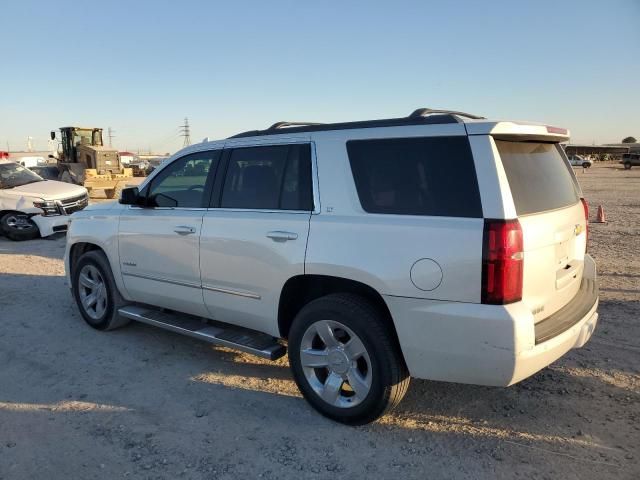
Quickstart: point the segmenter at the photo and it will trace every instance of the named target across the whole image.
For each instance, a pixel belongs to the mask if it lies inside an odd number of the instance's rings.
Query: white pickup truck
[[[86,207],[88,203],[88,193],[84,187],[67,183],[50,180],[46,180],[18,163],[6,161],[0,161],[0,232],[12,240],[27,240],[40,236],[44,237],[67,230],[69,215]]]

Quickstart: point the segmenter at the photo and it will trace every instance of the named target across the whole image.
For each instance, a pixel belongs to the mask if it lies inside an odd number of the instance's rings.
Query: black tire
[[[628,163],[624,163],[624,169],[631,169],[631,165],[632,167],[631,163],[627,162]]]
[[[383,313],[371,303],[362,297],[351,294],[331,294],[312,301],[301,310],[294,320],[289,335],[289,359],[294,378],[305,399],[321,414],[335,421],[350,425],[361,425],[374,421],[399,404],[407,391],[410,381],[407,368],[394,335],[384,320]],[[338,322],[352,330],[364,346],[371,364],[371,385],[364,399],[354,406],[339,407],[326,402],[314,389],[305,375],[300,352],[305,332],[314,325],[328,319]],[[327,378],[331,373],[327,366]]]
[[[0,231],[8,238],[15,241],[21,241],[34,239],[40,237],[40,232],[37,226],[26,214],[17,212],[4,213],[0,219]]]
[[[82,255],[78,260],[72,271],[72,289],[74,298],[85,321],[92,327],[98,330],[112,330],[123,326],[129,323],[128,319],[121,317],[117,310],[128,303],[123,299],[118,290],[114,280],[110,265],[107,258],[103,252],[98,250],[92,250]],[[88,272],[94,269],[98,272],[99,278],[104,286],[104,292],[105,304],[104,309],[101,313],[96,309],[95,316],[84,304],[82,298],[86,294],[89,289],[83,286],[80,279],[81,273],[85,273],[85,266]]]
[[[592,164],[586,162],[582,164],[583,168],[585,168],[585,169],[590,167],[591,165]]]

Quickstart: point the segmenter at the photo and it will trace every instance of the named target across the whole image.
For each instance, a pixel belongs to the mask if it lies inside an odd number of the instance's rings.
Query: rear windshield
[[[566,207],[577,203],[579,199],[578,192],[569,166],[562,155],[558,144],[548,143],[515,142],[499,140],[495,140],[508,179],[517,214],[524,215]]]
[[[363,209],[370,213],[462,217],[482,217],[482,209],[473,159],[467,136],[448,137],[403,138],[347,141],[347,150],[359,198]]]

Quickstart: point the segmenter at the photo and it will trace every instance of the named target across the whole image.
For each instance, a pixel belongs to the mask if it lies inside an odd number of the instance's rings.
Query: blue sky
[[[49,130],[68,124],[112,127],[115,131],[114,147],[133,150],[176,151],[181,145],[177,127],[187,115],[192,125],[192,141],[200,141],[203,137],[220,138],[246,129],[263,128],[278,120],[337,121],[403,116],[422,106],[457,109],[495,118],[535,120],[571,128],[574,143],[616,142],[628,134],[640,138],[640,0],[578,1],[392,1],[386,2],[334,1],[164,1],[54,2],[16,0],[3,2],[0,38],[0,148],[25,149],[27,136],[33,136],[36,148],[45,148]]]

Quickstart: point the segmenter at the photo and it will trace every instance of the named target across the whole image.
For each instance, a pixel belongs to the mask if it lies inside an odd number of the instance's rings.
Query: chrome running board
[[[129,305],[118,310],[119,314],[123,317],[211,343],[232,348],[264,358],[275,360],[285,355],[286,347],[279,343],[277,339],[266,334],[255,331],[218,322],[208,321],[195,316],[168,311],[159,310],[151,307],[138,305]]]

